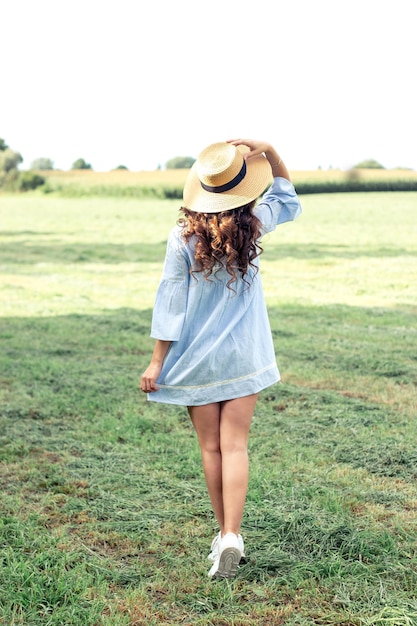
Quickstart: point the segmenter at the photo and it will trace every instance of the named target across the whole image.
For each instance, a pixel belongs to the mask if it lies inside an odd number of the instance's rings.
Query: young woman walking
[[[282,223],[293,220],[301,213],[300,203],[283,160],[269,142],[244,139],[237,139],[210,145],[202,151],[191,169],[184,188],[182,216],[169,235],[162,278],[158,289],[153,313],[151,335],[156,340],[151,362],[141,378],[141,388],[150,401],[186,405],[198,438],[209,496],[220,530],[212,542],[209,558],[213,563],[208,576],[215,578],[233,577],[244,555],[244,544],[240,531],[248,485],[248,439],[251,422],[259,392],[280,380],[259,270],[262,237]]]

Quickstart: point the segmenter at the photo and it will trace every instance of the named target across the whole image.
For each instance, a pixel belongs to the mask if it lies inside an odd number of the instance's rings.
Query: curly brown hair
[[[246,276],[251,267],[257,272],[258,268],[252,261],[263,252],[259,242],[261,231],[261,221],[252,213],[257,201],[248,204],[238,208],[218,213],[198,213],[181,206],[181,212],[185,215],[178,220],[178,224],[183,228],[183,236],[187,242],[194,236],[196,237],[195,250],[195,260],[198,268],[192,268],[191,273],[203,272],[205,279],[209,280],[211,275],[216,273],[224,267],[231,277],[226,286],[233,290],[232,284],[237,280],[238,272],[244,281],[249,285]]]

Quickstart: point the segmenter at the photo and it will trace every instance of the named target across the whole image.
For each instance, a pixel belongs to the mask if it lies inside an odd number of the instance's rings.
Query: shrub
[[[45,183],[45,178],[38,174],[34,172],[30,171],[20,172],[16,182],[15,187],[17,191],[28,191],[33,190],[41,186]]]

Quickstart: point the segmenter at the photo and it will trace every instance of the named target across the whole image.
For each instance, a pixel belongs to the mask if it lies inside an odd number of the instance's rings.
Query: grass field
[[[304,212],[297,222],[283,226],[265,240],[261,269],[283,383],[263,391],[254,416],[250,442],[251,476],[243,529],[249,561],[232,581],[209,582],[207,554],[216,527],[207,498],[196,439],[183,407],[148,405],[137,383],[153,349],[149,334],[152,305],[161,270],[167,235],[177,216],[178,202],[119,198],[63,198],[43,194],[0,195],[0,625],[9,626],[155,626],[162,624],[193,626],[309,626],[411,626],[417,623],[417,236],[417,193],[322,194],[302,197]]]

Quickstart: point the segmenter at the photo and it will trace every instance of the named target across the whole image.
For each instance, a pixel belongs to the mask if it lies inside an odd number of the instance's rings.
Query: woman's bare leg
[[[220,446],[220,403],[207,404],[207,405],[187,407],[198,438],[201,451],[202,461],[207,486],[214,513],[220,528],[222,531],[224,524],[224,519],[222,489],[222,462]]]
[[[221,408],[220,431],[220,443],[222,463],[222,478],[224,523],[222,534],[230,533],[239,534],[247,494],[249,471],[248,453],[247,449],[250,426],[258,395],[258,394],[257,394],[223,402]]]
[[[188,407],[191,419],[197,434],[201,450],[203,466],[208,490],[214,513],[219,524],[222,535],[228,532],[239,533],[247,492],[249,471],[247,450],[249,430],[258,394],[227,401],[199,406]]]

